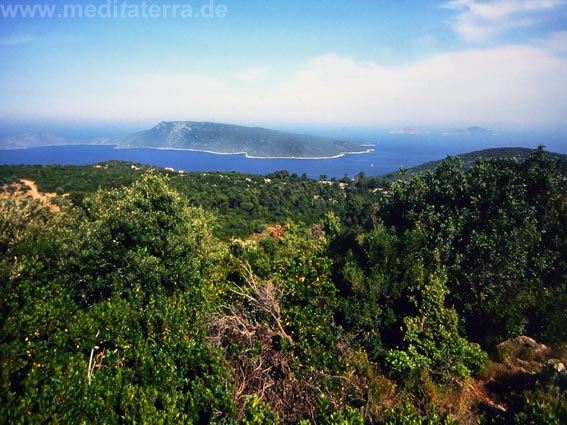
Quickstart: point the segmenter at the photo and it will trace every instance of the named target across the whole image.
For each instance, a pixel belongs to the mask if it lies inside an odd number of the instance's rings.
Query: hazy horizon
[[[496,130],[567,132],[567,0],[446,0],[414,2],[360,0],[355,3],[335,0],[303,2],[296,0],[251,1],[211,0],[180,2],[167,1],[18,2],[10,0],[0,3],[0,57],[4,58],[0,72],[1,122],[5,129],[21,127],[81,128],[90,129],[108,127],[112,132],[147,129],[163,120],[213,121],[280,129],[367,131],[406,128],[449,129],[479,126]],[[25,4],[43,9],[22,9]]]

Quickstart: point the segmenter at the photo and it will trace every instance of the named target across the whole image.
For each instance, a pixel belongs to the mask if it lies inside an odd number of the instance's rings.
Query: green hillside
[[[389,183],[359,174],[354,180],[318,181],[280,171],[267,176],[220,173],[181,174],[132,163],[111,162],[88,166],[0,166],[0,418],[6,423],[428,424],[559,424],[567,422],[567,327],[567,174],[562,165],[539,148],[523,159],[484,159],[465,169],[457,158],[446,159],[433,170]],[[41,191],[54,193],[49,205],[33,199],[23,179],[35,180]]]
[[[526,160],[529,156],[532,150],[527,148],[493,148],[489,149],[461,154],[454,156],[461,161],[464,168],[471,168],[478,159],[488,160],[495,159],[516,159],[521,162]],[[412,175],[434,170],[444,160],[437,160],[422,164],[418,166],[404,169],[405,175]],[[567,162],[567,155],[550,152],[545,152],[546,157],[559,160],[563,162]],[[399,172],[386,174],[383,177],[387,179],[397,178]]]
[[[252,157],[309,158],[324,158],[336,156],[351,152],[359,153],[368,151],[368,147],[354,142],[342,141],[330,138],[299,134],[294,134],[261,128],[217,123],[184,121],[162,122],[151,129],[113,140],[113,142],[123,147],[139,147],[181,149],[187,149],[220,153],[244,153]]]

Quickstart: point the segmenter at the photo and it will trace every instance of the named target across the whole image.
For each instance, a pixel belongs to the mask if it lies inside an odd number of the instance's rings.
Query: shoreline
[[[115,149],[146,149],[163,150],[180,151],[199,152],[218,155],[242,155],[248,159],[271,159],[294,160],[316,160],[335,159],[350,155],[367,154],[375,151],[375,148],[369,148],[364,151],[350,152],[342,152],[334,156],[316,157],[286,157],[280,156],[276,157],[260,156],[255,156],[245,152],[221,152],[205,150],[182,148],[156,147],[142,147],[144,146],[137,147],[113,145]],[[374,145],[363,145],[366,146],[376,146]],[[104,145],[108,147],[112,145]]]
[[[274,157],[264,156],[254,156],[244,151],[242,152],[221,152],[206,150],[183,148],[157,147],[135,146],[123,146],[107,144],[70,144],[68,145],[50,145],[8,148],[0,149],[0,151],[4,150],[8,151],[13,150],[22,150],[44,148],[49,148],[78,147],[82,146],[87,147],[109,147],[117,150],[140,149],[165,150],[176,151],[198,152],[217,155],[241,155],[248,159],[270,159],[293,160],[318,160],[335,159],[350,155],[360,155],[375,152],[374,145],[362,145],[365,146],[373,146],[363,151],[342,152],[332,156],[310,157],[290,157],[278,156]]]

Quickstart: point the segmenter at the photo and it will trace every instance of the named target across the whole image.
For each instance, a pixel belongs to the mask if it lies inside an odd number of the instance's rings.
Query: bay
[[[101,145],[84,145],[41,147],[0,151],[0,164],[12,165],[23,164],[55,164],[88,165],[110,160],[120,160],[140,163],[189,172],[228,172],[233,171],[263,175],[280,170],[284,170],[301,175],[305,173],[312,178],[317,178],[321,175],[339,178],[346,176],[352,177],[361,172],[369,176],[381,175],[395,171],[402,167],[409,168],[429,161],[441,159],[447,156],[494,147],[526,147],[535,148],[540,144],[548,144],[548,150],[564,153],[567,151],[564,139],[548,136],[544,137],[532,135],[464,137],[460,136],[425,135],[382,135],[373,142],[375,151],[364,154],[349,154],[338,158],[324,159],[269,159],[247,158],[244,154],[228,155],[179,150],[165,150],[138,148],[132,149],[118,149],[113,146]]]

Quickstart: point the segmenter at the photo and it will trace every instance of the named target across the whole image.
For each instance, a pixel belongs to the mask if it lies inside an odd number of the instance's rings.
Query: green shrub
[[[255,425],[274,424],[279,423],[280,419],[278,413],[271,410],[270,406],[265,403],[261,402],[258,396],[253,396],[246,399],[245,406],[244,415],[239,423],[243,425]]]
[[[423,373],[427,373],[436,379],[444,380],[459,379],[465,379],[484,368],[488,361],[487,355],[477,346],[470,343],[464,338],[459,335],[457,314],[455,310],[444,306],[447,292],[445,273],[440,269],[435,275],[430,275],[426,281],[418,282],[411,298],[418,312],[418,316],[404,318],[404,341],[406,345],[404,350],[390,350],[386,357],[386,361],[392,372],[401,379],[418,377]]]

